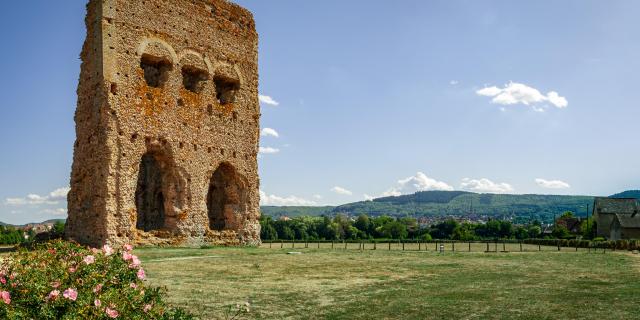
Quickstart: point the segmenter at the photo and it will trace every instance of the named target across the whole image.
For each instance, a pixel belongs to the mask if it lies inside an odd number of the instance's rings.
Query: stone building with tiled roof
[[[597,226],[597,236],[607,238],[611,240],[626,239],[632,239],[630,238],[640,239],[640,207],[637,199],[631,198],[613,199],[615,198],[595,198],[594,203],[593,216]]]

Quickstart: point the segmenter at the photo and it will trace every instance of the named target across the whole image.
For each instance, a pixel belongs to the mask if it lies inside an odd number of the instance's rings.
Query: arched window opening
[[[147,231],[160,229],[164,227],[165,219],[165,196],[163,190],[163,186],[164,182],[160,164],[154,155],[150,154],[145,154],[140,163],[136,192],[135,192],[137,215],[136,228],[140,230]]]
[[[144,77],[146,82],[148,86],[158,88],[162,87],[165,84],[169,77],[169,72],[172,68],[172,63],[165,58],[156,57],[148,54],[143,54],[141,58],[141,62],[140,66],[144,72]]]
[[[235,96],[240,87],[239,81],[225,77],[221,76],[215,76],[213,80],[216,92],[216,97],[218,101],[222,105],[235,102]]]
[[[204,88],[206,84],[208,77],[208,73],[205,71],[194,67],[184,66],[182,69],[183,84],[186,89],[192,92],[196,93],[200,93]]]
[[[207,204],[209,223],[209,228],[213,230],[222,230],[235,228],[239,217],[243,214],[246,209],[247,192],[246,187],[246,183],[243,179],[230,164],[222,163],[213,174],[210,180],[209,188],[207,198]]]

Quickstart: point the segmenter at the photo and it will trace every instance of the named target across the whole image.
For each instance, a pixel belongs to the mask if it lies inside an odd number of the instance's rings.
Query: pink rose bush
[[[125,245],[121,251],[106,245],[100,249],[93,249],[60,240],[37,245],[29,250],[23,249],[0,261],[0,319],[193,319],[193,317],[180,309],[169,308],[163,300],[166,289],[150,287],[145,284],[145,272],[138,257],[132,253],[133,249],[132,245]]]

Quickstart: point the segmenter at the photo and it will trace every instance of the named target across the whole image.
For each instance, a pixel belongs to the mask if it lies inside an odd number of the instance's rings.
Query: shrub
[[[162,299],[165,289],[147,287],[144,282],[145,274],[138,258],[131,253],[132,246],[124,246],[123,250],[114,250],[108,246],[99,249],[89,249],[74,243],[56,240],[37,245],[31,250],[22,249],[4,259],[0,265],[0,318],[5,319],[110,319],[114,318],[129,319],[193,319],[193,317],[182,310],[168,308]]]

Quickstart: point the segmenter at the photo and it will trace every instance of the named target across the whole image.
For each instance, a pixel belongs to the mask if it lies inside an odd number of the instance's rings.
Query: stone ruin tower
[[[258,39],[252,14],[243,8],[224,0],[90,0],[87,6],[87,36],[81,54],[82,61],[75,118],[76,138],[68,204],[69,215],[65,235],[69,239],[93,246],[128,243],[142,245],[259,244],[259,180],[257,172],[260,109],[258,99]]]

